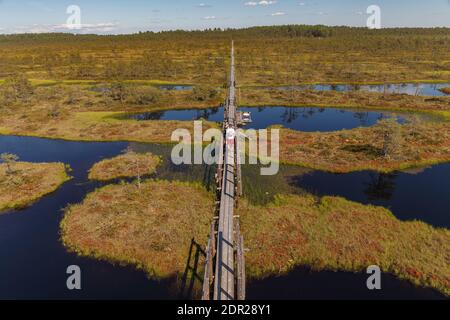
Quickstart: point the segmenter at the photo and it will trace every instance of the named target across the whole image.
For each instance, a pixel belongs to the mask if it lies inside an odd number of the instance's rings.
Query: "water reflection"
[[[369,201],[383,200],[387,201],[391,200],[394,194],[396,187],[396,182],[397,174],[377,174],[372,172],[369,173],[370,181],[367,183],[365,183],[366,188],[364,189],[364,193],[365,193]]]
[[[404,94],[418,96],[449,96],[440,90],[444,88],[450,87],[450,83],[401,83],[399,84],[384,84],[370,85],[348,84],[327,84],[305,85],[292,86],[264,87],[259,87],[262,89],[287,90],[304,90],[327,91],[348,92],[357,91],[374,92],[388,94]]]
[[[281,125],[286,128],[307,132],[324,131],[334,131],[372,126],[382,119],[392,117],[397,119],[401,123],[406,122],[409,115],[405,114],[398,115],[393,113],[377,111],[367,111],[344,109],[307,107],[260,106],[251,108],[243,107],[238,109],[243,112],[250,112],[252,115],[252,122],[245,128],[258,129],[263,129],[275,125]],[[206,120],[216,122],[222,122],[224,114],[223,108],[209,108],[207,109],[196,109],[172,110],[126,115],[125,118],[141,121],[152,120],[177,120],[181,121]]]

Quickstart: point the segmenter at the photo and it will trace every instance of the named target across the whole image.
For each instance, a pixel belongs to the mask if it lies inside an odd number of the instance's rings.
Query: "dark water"
[[[251,112],[252,116],[252,123],[245,127],[249,129],[264,129],[273,125],[281,125],[286,128],[308,132],[313,132],[320,131],[324,132],[372,126],[382,119],[392,117],[397,118],[399,122],[405,122],[407,115],[401,116],[386,112],[348,110],[331,108],[301,107],[290,107],[269,106],[265,107],[256,107],[248,108],[242,107],[238,110],[245,112]],[[210,108],[207,109],[172,110],[128,115],[125,117],[141,121],[152,120],[172,120],[189,121],[202,119],[215,122],[222,122],[224,115],[223,108]]]
[[[149,280],[143,272],[137,271],[131,267],[118,267],[108,263],[79,257],[67,252],[59,240],[59,224],[63,215],[62,209],[69,204],[81,202],[87,194],[101,185],[87,181],[87,172],[93,164],[103,159],[114,157],[127,147],[128,143],[84,143],[17,137],[0,137],[0,153],[7,152],[19,155],[21,160],[33,162],[52,162],[59,161],[69,164],[74,171],[70,174],[75,178],[65,184],[54,193],[43,198],[25,210],[0,215],[0,299],[44,299],[51,298],[74,299],[173,299],[178,297],[178,291],[173,289],[174,279]],[[160,177],[167,179],[171,177],[183,180],[202,180],[205,174],[202,167],[192,171],[185,167],[177,167],[173,175],[169,174],[171,164],[167,162],[160,170]],[[69,292],[66,288],[66,267],[75,264],[82,268],[82,291]],[[163,147],[134,144],[133,148],[162,155],[167,151]],[[186,253],[189,249],[189,244],[186,244]]]
[[[405,83],[401,84],[371,85],[352,85],[348,84],[334,85],[325,84],[309,85],[291,86],[269,87],[263,87],[266,89],[293,90],[305,90],[328,91],[346,92],[351,91],[360,91],[384,93],[395,94],[402,94],[422,96],[447,96],[449,95],[444,93],[439,89],[450,87],[450,83],[441,83],[437,84],[431,83]]]
[[[100,143],[70,142],[33,138],[2,136],[0,140],[0,153],[7,152],[18,154],[23,161],[38,162],[51,162],[60,161],[71,165],[73,179],[66,183],[54,193],[43,198],[25,210],[0,215],[0,299],[176,299],[180,295],[175,278],[158,280],[148,279],[144,273],[131,267],[113,265],[109,263],[86,258],[81,258],[67,252],[59,240],[59,224],[63,215],[62,209],[71,204],[81,202],[87,194],[102,185],[87,181],[87,172],[93,164],[103,159],[116,156],[129,146],[137,152],[150,152],[162,156],[165,161],[153,177],[164,179],[174,179],[186,181],[198,181],[211,188],[211,184],[214,174],[213,168],[205,166],[174,166],[168,159],[171,148],[167,146],[131,143]],[[299,270],[285,276],[257,281],[249,281],[249,298],[281,298],[298,299],[329,298],[338,299],[348,297],[365,299],[390,298],[398,299],[413,298],[443,298],[432,290],[414,287],[393,277],[386,276],[383,282],[384,292],[375,295],[365,289],[366,276],[357,274],[321,272],[315,274]],[[82,271],[82,290],[71,292],[66,289],[66,268],[70,265],[79,265]],[[299,168],[284,168],[283,173],[290,176],[299,175]],[[276,189],[280,190],[284,179],[279,179]],[[437,172],[443,180],[446,172]],[[190,244],[186,244],[186,258],[188,255]],[[408,187],[401,184],[402,189]],[[424,203],[430,199],[424,198]]]
[[[191,90],[195,87],[194,86],[188,85],[158,85],[157,87],[163,90],[174,91],[184,91]]]
[[[440,300],[446,299],[440,293],[434,290],[419,288],[407,282],[402,282],[398,280],[393,276],[384,273],[381,278],[382,290],[368,291],[366,284],[368,275],[362,273],[332,272],[314,272],[307,268],[297,268],[285,275],[271,277],[261,280],[249,280],[247,288],[247,298],[251,300],[365,300],[394,300],[398,299],[419,300]]]
[[[450,230],[450,164],[442,164],[413,174],[409,173],[399,172],[388,174],[367,171],[344,174],[335,174],[318,171],[291,178],[291,183],[301,188],[320,195],[332,195],[341,196],[347,199],[361,203],[382,206],[391,209],[398,218],[405,221],[414,220],[420,220],[437,227],[444,227]]]

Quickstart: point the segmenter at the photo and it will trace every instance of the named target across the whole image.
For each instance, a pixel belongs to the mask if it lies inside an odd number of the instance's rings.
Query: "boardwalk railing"
[[[202,300],[211,300],[211,291],[214,280],[214,259],[216,254],[215,249],[216,251],[216,230],[215,221],[211,225],[210,237],[209,238],[206,253],[205,273],[203,285],[203,291]]]

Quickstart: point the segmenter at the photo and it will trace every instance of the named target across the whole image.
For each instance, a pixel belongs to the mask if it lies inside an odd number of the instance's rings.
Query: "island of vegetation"
[[[441,123],[416,120],[403,125],[399,124],[393,119],[380,121],[377,125],[367,128],[360,128],[335,132],[315,133],[302,132],[286,129],[280,129],[280,162],[287,164],[299,165],[313,169],[339,173],[345,173],[364,170],[372,170],[382,172],[390,172],[410,168],[442,163],[450,161],[450,124],[446,122]]]
[[[100,189],[87,196],[83,203],[69,207],[61,224],[63,242],[71,250],[79,254],[114,261],[133,264],[143,269],[152,276],[163,277],[168,277],[184,270],[189,247],[191,239],[195,238],[201,244],[206,243],[213,205],[213,196],[198,185],[185,183],[147,180],[139,185],[135,183],[130,184],[110,185]]]
[[[9,210],[16,209],[20,209],[28,206],[40,198],[57,190],[62,184],[70,179],[67,173],[67,167],[62,163],[39,163],[17,162],[18,158],[16,155],[5,153],[1,155],[0,174],[0,213]]]
[[[379,265],[384,271],[416,284],[437,289],[450,296],[450,272],[447,259],[450,251],[450,232],[445,229],[437,229],[420,222],[402,222],[396,219],[391,212],[384,208],[362,205],[333,197],[318,198],[309,194],[276,196],[275,201],[265,206],[252,205],[243,200],[237,214],[241,215],[244,238],[249,249],[246,255],[249,278],[262,278],[269,275],[289,272],[294,266],[310,266],[317,270],[334,270],[358,272],[374,264]],[[166,277],[182,274],[185,270],[191,238],[201,245],[206,244],[212,213],[212,195],[199,186],[177,182],[150,181],[138,185],[134,183],[107,186],[92,193],[82,203],[68,208],[64,219],[61,224],[63,242],[69,249],[82,255],[118,262],[134,264],[156,277]]]
[[[151,174],[155,172],[157,167],[160,163],[161,159],[157,156],[150,153],[141,154],[131,151],[127,151],[126,153],[111,159],[107,159],[95,164],[89,171],[89,180],[108,181],[119,178],[136,177],[140,180],[142,176]]]

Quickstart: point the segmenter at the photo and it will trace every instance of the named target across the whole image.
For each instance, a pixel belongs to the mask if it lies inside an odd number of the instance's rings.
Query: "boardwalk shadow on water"
[[[203,250],[201,245],[196,242],[194,238],[192,238],[190,246],[185,271],[181,280],[181,283],[179,297],[180,299],[187,300],[198,299],[201,295],[200,289],[203,283],[203,276],[200,276],[200,274],[203,270],[202,266],[206,257],[206,252]]]

